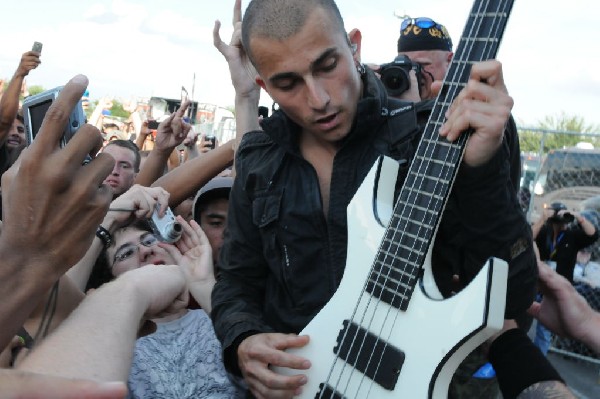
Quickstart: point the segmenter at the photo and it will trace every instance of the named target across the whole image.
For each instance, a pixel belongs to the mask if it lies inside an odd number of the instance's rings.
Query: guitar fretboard
[[[406,310],[430,246],[461,161],[469,134],[463,134],[460,139],[452,143],[440,137],[438,132],[445,119],[445,114],[452,102],[467,83],[473,63],[495,58],[514,1],[498,1],[476,0],[470,14],[441,91],[436,101],[419,145],[417,149],[374,264],[365,290],[375,297],[399,309]]]

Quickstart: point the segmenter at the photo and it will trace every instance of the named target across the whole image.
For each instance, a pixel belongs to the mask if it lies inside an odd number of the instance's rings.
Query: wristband
[[[96,231],[96,236],[102,241],[104,248],[108,248],[112,243],[113,242],[113,238],[109,231],[103,227],[104,226],[99,225]]]

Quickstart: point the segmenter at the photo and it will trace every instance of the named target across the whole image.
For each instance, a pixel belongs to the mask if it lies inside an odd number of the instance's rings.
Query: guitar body
[[[452,298],[442,299],[435,284],[431,268],[431,247],[471,132],[467,131],[451,143],[437,133],[449,107],[469,78],[471,65],[476,62],[495,58],[514,0],[474,0],[465,28],[439,94],[396,200],[393,195],[399,167],[394,160],[384,158],[372,168],[348,207],[348,239],[347,262],[342,281],[333,297],[301,333],[310,336],[310,342],[305,347],[289,351],[311,360],[312,366],[307,372],[308,381],[301,398],[409,398],[446,398],[452,375],[462,360],[474,349],[503,326],[508,269],[505,262],[494,258],[489,260],[470,284]],[[277,372],[288,375],[299,374],[298,370],[276,368]]]
[[[348,208],[348,242],[347,263],[343,279],[334,296],[302,332],[311,337],[309,344],[302,348],[288,351],[311,360],[312,366],[307,372],[308,382],[303,391],[302,398],[328,397],[335,398],[445,398],[452,375],[462,360],[474,349],[502,327],[503,321],[507,275],[506,262],[496,259],[488,261],[473,281],[463,291],[448,299],[439,299],[439,292],[435,286],[428,260],[424,266],[424,276],[419,279],[406,310],[400,310],[365,292],[365,285],[385,231],[375,216],[383,220],[393,209],[393,190],[386,189],[390,184],[384,184],[397,170],[397,162],[385,158],[380,167],[376,164],[365,179]],[[358,326],[377,337],[374,341],[354,332],[353,344],[370,357],[362,361],[386,374],[386,369],[398,377],[393,384],[386,377],[385,387],[366,375],[335,353],[335,348],[339,349],[344,323],[350,319]],[[278,368],[277,372],[290,375],[297,374],[298,370]],[[324,392],[322,384],[327,384],[329,390]],[[374,187],[384,188],[375,193]],[[399,352],[404,354],[401,362]]]

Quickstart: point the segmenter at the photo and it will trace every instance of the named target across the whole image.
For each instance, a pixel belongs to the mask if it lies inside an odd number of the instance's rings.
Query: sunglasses
[[[427,17],[421,17],[417,18],[407,18],[402,21],[401,26],[401,31],[405,30],[408,26],[414,25],[420,28],[424,29],[428,29],[434,27],[438,28],[438,29],[442,30],[442,26],[433,20]]]

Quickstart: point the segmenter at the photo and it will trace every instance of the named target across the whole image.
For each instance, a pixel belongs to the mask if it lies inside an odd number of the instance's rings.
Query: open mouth
[[[336,118],[337,114],[333,114],[331,115],[317,120],[317,123],[322,124],[327,124],[331,122]]]

